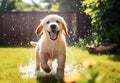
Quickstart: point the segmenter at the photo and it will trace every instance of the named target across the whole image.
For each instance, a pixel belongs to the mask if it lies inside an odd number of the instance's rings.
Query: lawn
[[[20,65],[22,64],[23,66],[28,64],[31,58],[33,59],[35,58],[34,53],[34,48],[28,47],[30,48],[20,47],[0,47],[0,83],[31,83],[37,83],[37,79],[35,78],[29,78],[25,79],[21,77],[22,73],[19,70]],[[89,62],[90,59],[92,59],[96,60],[96,64],[93,68],[92,70],[95,71],[99,72],[99,74],[104,75],[103,79],[103,83],[119,83],[120,81],[120,53],[114,54],[93,55],[89,54],[86,50],[83,50],[79,48],[75,47],[68,47],[67,50],[67,63],[76,62],[76,64],[82,64],[86,59]]]

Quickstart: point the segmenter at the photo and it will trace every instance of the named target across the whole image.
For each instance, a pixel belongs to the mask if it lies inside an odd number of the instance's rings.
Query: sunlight
[[[32,0],[21,0],[26,3],[33,4],[32,1]],[[40,0],[33,0],[34,2],[38,4],[39,4]]]

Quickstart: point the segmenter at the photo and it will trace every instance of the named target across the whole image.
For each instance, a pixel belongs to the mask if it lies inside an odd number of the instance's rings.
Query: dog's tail
[[[35,47],[37,44],[37,42],[31,41],[30,40],[30,44]]]

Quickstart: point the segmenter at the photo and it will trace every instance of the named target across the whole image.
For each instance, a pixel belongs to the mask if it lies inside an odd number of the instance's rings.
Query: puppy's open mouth
[[[49,35],[51,40],[56,40],[58,36],[59,31],[53,31],[49,32],[48,30]]]
[[[58,36],[59,31],[53,31],[49,32],[48,30],[49,35],[51,40],[56,40]]]

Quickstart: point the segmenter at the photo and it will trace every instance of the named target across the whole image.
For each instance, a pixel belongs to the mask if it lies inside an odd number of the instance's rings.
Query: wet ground
[[[22,74],[22,78],[32,78],[36,77],[35,74],[35,60],[30,60],[29,64],[25,66],[20,65],[19,69]],[[75,61],[70,62],[72,63],[66,63],[65,68],[65,75],[69,74],[70,73],[78,73],[84,70],[83,66],[81,64],[77,64],[77,66]],[[44,72],[41,68],[40,71],[40,76],[44,76],[42,77],[47,76],[54,76],[56,71],[57,65],[57,61],[55,60],[52,64],[53,70],[49,73]]]

